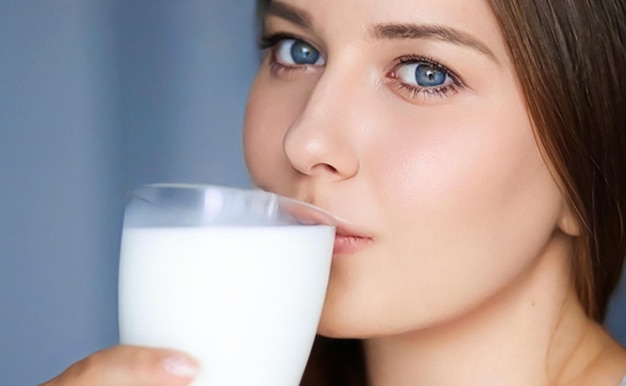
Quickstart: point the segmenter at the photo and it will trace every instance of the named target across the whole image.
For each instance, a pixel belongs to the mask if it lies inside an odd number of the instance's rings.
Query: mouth
[[[336,255],[344,255],[354,253],[368,245],[373,241],[372,237],[356,230],[350,228],[346,225],[342,224],[338,224],[336,230],[333,254]]]

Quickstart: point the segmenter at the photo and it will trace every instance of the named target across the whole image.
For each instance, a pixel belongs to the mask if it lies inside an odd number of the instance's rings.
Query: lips
[[[374,240],[373,236],[368,232],[337,215],[334,211],[327,209],[327,206],[321,205],[319,201],[296,196],[295,195],[295,200],[306,202],[324,211],[333,218],[336,229],[334,243],[333,255],[345,255],[355,253],[368,245]]]
[[[334,249],[333,251],[334,255],[338,255],[354,253],[363,248],[373,241],[372,237],[362,232],[355,230],[344,224],[337,224],[336,233],[334,243]]]

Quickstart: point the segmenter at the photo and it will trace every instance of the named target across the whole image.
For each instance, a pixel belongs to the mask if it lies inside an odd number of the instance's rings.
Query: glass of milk
[[[334,219],[313,206],[263,191],[200,185],[158,184],[139,188],[129,195],[126,207],[122,237],[119,276],[119,323],[121,344],[127,344],[180,349],[200,360],[201,372],[192,386],[298,386],[308,358],[319,320],[327,286],[334,242]]]

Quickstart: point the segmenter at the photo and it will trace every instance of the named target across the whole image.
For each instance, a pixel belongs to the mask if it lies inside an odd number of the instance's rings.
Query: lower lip
[[[334,243],[334,249],[333,251],[334,255],[343,254],[348,254],[356,252],[364,247],[371,242],[371,239],[369,238],[350,236],[336,235]]]

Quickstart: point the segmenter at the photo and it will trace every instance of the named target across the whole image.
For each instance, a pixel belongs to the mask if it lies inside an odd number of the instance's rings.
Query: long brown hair
[[[577,239],[572,263],[574,283],[580,300],[590,316],[600,321],[605,317],[609,299],[619,281],[626,252],[626,241],[624,232],[626,209],[626,64],[626,6],[624,0],[489,0],[498,18],[516,67],[518,77],[525,94],[529,111],[535,125],[537,139],[545,151],[548,163],[553,166],[566,196],[579,218],[581,233]]]
[[[575,241],[572,263],[572,274],[578,297],[590,317],[602,322],[606,313],[609,300],[620,279],[626,253],[626,19],[626,0],[488,0],[498,19],[513,60],[519,82],[524,92],[529,113],[536,129],[536,137],[563,190],[563,194],[578,217],[580,234]],[[334,340],[319,337],[315,345],[301,386],[361,386],[367,384],[363,355],[359,340]],[[258,13],[261,23],[265,8],[271,0],[258,0]]]

